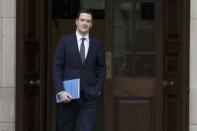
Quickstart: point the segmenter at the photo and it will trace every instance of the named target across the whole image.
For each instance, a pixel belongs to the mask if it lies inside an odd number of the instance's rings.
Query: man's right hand
[[[70,94],[65,91],[64,91],[62,92],[61,92],[58,94],[61,100],[61,102],[66,103],[70,102],[71,101],[71,97]]]

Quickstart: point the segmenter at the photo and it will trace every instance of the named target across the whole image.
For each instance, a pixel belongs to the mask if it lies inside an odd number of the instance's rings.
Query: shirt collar
[[[89,41],[89,32],[86,36],[82,37],[76,30],[77,41],[81,40],[81,38],[87,38],[85,39]]]

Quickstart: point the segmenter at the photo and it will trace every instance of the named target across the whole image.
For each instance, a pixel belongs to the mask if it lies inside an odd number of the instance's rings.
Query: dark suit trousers
[[[92,128],[95,121],[97,108],[98,101],[96,100],[88,101],[83,98],[85,97],[82,97],[78,100],[72,100],[71,102],[67,103],[62,103],[58,104],[58,118],[59,116],[58,123],[58,131],[92,131]]]

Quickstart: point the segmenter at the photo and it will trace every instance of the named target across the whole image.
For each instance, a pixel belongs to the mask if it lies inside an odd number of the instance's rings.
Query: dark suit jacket
[[[78,47],[76,34],[71,34],[71,35],[63,37],[60,41],[56,51],[53,70],[53,75],[54,83],[56,94],[64,90],[62,81],[71,79],[80,78],[80,83],[82,91],[83,90],[85,98],[89,100],[92,100],[98,98],[99,94],[99,92],[101,92],[106,75],[106,69],[104,56],[102,51],[102,47],[100,42],[97,39],[90,36],[90,40],[88,53],[85,60],[83,64],[82,64]]]

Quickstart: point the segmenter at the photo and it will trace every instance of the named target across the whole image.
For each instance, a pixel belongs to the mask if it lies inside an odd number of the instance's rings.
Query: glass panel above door
[[[154,76],[154,55],[152,54],[114,54],[112,60],[113,58],[113,76],[118,77],[150,77]]]
[[[116,77],[129,77],[133,75],[134,68],[133,67],[132,69],[133,65],[132,55],[129,55],[120,54],[116,55],[113,55],[113,64],[112,62],[113,68],[113,73],[112,75]]]
[[[113,51],[116,52],[132,52],[134,45],[133,47],[134,43],[133,45],[134,40],[133,35],[133,30],[132,28],[124,27],[120,27],[122,26],[114,28],[113,37],[114,35]]]
[[[128,26],[133,25],[133,10],[134,6],[133,8],[134,5],[132,1],[128,0],[116,0],[116,2],[114,6],[115,10],[114,11],[114,19],[115,25],[123,25]]]
[[[155,6],[154,1],[146,0],[139,0],[138,2],[137,0],[136,7],[135,23],[136,28],[137,27],[141,27],[154,26],[155,22],[154,24],[155,20],[154,14]]]
[[[135,43],[134,47],[137,53],[138,52],[153,52],[154,50],[154,46],[155,40],[154,42],[155,37],[154,39],[155,33],[153,32],[155,32],[154,28],[136,28],[135,31],[135,40],[134,44]]]
[[[154,72],[155,64],[154,66],[155,56],[155,35],[156,37],[155,30],[155,0],[115,0],[113,8],[113,30],[112,61],[113,69],[112,71],[113,77],[154,77]]]

